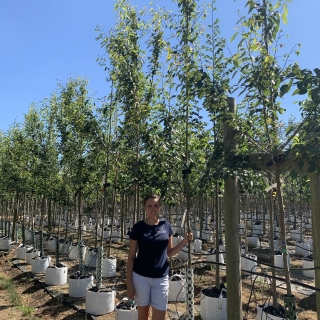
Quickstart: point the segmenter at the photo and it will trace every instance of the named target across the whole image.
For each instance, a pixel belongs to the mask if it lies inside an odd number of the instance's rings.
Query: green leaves
[[[283,6],[282,20],[284,24],[287,24],[288,22],[288,18],[287,20],[288,14],[288,10],[287,5],[285,2]]]

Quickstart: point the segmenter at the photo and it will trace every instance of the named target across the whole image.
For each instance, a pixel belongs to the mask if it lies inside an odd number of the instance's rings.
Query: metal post
[[[194,279],[193,268],[187,268],[186,271],[186,282],[187,290],[186,295],[187,311],[186,320],[193,320],[194,318]]]
[[[102,287],[102,276],[103,258],[103,246],[100,246],[98,249],[97,266],[96,274],[97,280],[96,285],[98,290],[100,290]]]

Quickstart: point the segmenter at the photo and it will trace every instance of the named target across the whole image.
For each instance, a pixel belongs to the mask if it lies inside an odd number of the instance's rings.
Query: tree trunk
[[[320,199],[319,195],[320,185],[320,176],[317,172],[310,173],[311,195],[311,203],[312,225],[313,251],[314,258],[315,276],[315,287],[320,289],[320,247],[319,243],[320,235]],[[320,292],[316,290],[316,304],[317,316],[318,320],[320,319]]]
[[[226,251],[226,258],[227,262],[226,269],[228,287],[227,292],[227,319],[238,320],[242,320],[242,285],[240,261],[240,248],[239,223],[238,177],[235,176],[226,178],[225,184],[224,201],[225,223]],[[225,124],[224,131],[224,149],[226,158],[236,149],[236,145],[232,128],[227,124]],[[236,108],[235,99],[231,98],[228,98],[228,105],[231,112],[236,113]]]

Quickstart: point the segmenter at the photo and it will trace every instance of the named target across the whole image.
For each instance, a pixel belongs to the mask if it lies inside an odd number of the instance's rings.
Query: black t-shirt
[[[133,271],[142,276],[153,278],[159,278],[168,275],[169,269],[169,264],[167,258],[167,249],[169,238],[173,233],[170,223],[166,221],[160,221],[158,225],[152,226],[146,224],[143,219],[135,224],[130,235],[130,239],[138,241],[138,254],[134,261]]]

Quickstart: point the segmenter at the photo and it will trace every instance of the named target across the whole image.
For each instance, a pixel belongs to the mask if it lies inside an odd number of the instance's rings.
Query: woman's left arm
[[[173,247],[172,242],[172,236],[169,237],[169,240],[167,249],[167,253],[168,257],[171,257],[178,253],[188,242],[193,240],[193,235],[190,231],[190,233],[186,232],[188,233],[185,233],[183,240],[179,242],[176,246]]]

